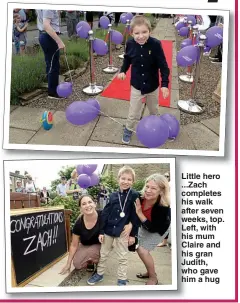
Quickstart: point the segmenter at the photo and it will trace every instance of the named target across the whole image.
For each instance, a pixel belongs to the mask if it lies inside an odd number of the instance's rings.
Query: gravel
[[[204,119],[208,119],[220,116],[220,104],[212,99],[212,95],[216,88],[218,82],[221,75],[222,66],[217,64],[212,64],[208,56],[203,56],[201,61],[200,76],[200,80],[197,86],[197,90],[195,100],[203,104],[206,110],[201,114],[197,115],[193,115],[180,111],[180,124],[185,125],[191,123],[195,123],[200,121]],[[190,95],[191,85],[183,82],[179,80],[179,94],[180,100],[186,100],[190,99]],[[177,35],[176,36],[176,42],[177,50],[180,50],[180,43],[182,42],[183,38]],[[178,75],[186,74],[186,68],[178,67]],[[213,50],[211,55],[215,54],[217,50]]]
[[[78,270],[74,269],[69,276],[66,277],[58,286],[62,287],[71,286],[77,286],[79,285],[79,281],[87,274],[86,270]]]
[[[89,64],[85,73],[79,77],[73,80],[73,92],[69,98],[67,99],[56,100],[52,100],[47,98],[47,94],[41,98],[35,101],[30,104],[31,107],[46,108],[50,110],[65,110],[68,105],[75,101],[80,101],[80,100],[84,101],[90,98],[95,98],[90,96],[83,93],[82,90],[85,86],[89,85],[90,81],[90,69]],[[109,56],[96,56],[95,59],[95,66],[96,84],[105,87],[112,79],[116,75],[112,74],[107,74],[102,71],[102,69],[108,66],[109,60]],[[122,64],[123,60],[117,57],[123,53],[123,47],[119,50],[113,50],[112,54],[113,60],[113,66],[120,68]]]

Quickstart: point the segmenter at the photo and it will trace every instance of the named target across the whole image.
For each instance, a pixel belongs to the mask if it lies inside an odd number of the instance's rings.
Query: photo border
[[[11,241],[10,237],[6,237],[5,241],[6,243],[5,255],[6,271],[6,294],[27,293],[57,293],[59,294],[69,292],[69,293],[96,292],[131,291],[142,291],[144,286],[144,291],[154,290],[156,291],[177,290],[178,279],[177,268],[177,247],[176,224],[177,218],[176,211],[177,207],[176,196],[176,160],[173,156],[172,158],[145,158],[115,159],[106,159],[102,158],[96,159],[34,159],[29,160],[25,159],[17,160],[4,160],[4,181],[5,201],[10,201],[10,191],[9,176],[12,168],[10,167],[13,162],[16,163],[22,162],[31,163],[31,161],[34,166],[34,162],[42,163],[49,168],[52,162],[59,163],[59,169],[63,166],[76,165],[76,161],[79,164],[102,164],[120,164],[124,165],[127,164],[131,165],[136,164],[157,164],[168,163],[170,167],[171,185],[170,197],[173,202],[171,205],[171,248],[171,276],[172,284],[168,285],[128,285],[124,287],[114,286],[110,285],[106,286],[93,286],[85,285],[87,286],[45,287],[12,287],[11,284],[12,279],[11,264],[11,257],[6,257],[11,255]],[[4,212],[5,216],[5,234],[10,236],[10,207],[5,206]]]
[[[5,85],[4,119],[3,149],[26,150],[36,150],[59,151],[87,152],[106,153],[131,154],[130,153],[156,155],[169,155],[173,156],[178,155],[211,156],[223,157],[225,152],[225,141],[226,109],[227,86],[228,50],[228,43],[223,43],[223,59],[221,75],[221,102],[220,119],[219,142],[219,151],[207,150],[163,149],[155,148],[149,148],[135,147],[131,148],[121,147],[106,147],[84,146],[56,145],[30,144],[17,144],[9,143],[10,119],[11,74],[12,51],[8,51],[12,46],[12,21],[12,9],[17,5],[21,4],[23,8],[31,8],[35,9],[44,7],[48,8],[52,8],[53,6],[59,10],[62,10],[67,7],[72,9],[80,6],[85,8],[87,10],[97,11],[100,9],[104,10],[109,8],[112,12],[126,10],[137,10],[139,12],[159,13],[159,9],[163,13],[180,13],[191,14],[196,11],[200,14],[214,14],[221,13],[224,17],[224,23],[227,29],[223,30],[223,40],[228,42],[229,32],[229,27],[230,11],[221,9],[201,9],[154,7],[119,6],[99,5],[84,5],[86,4],[75,5],[51,4],[35,3],[8,2],[8,17],[7,36],[6,63]]]

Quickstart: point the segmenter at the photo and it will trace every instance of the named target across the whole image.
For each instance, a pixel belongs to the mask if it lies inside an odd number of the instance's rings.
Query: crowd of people
[[[135,172],[130,166],[124,166],[119,170],[117,178],[118,179],[119,189],[109,195],[109,201],[102,210],[97,209],[97,204],[91,196],[87,194],[81,195],[78,200],[81,215],[77,219],[72,231],[72,240],[66,265],[62,269],[60,273],[64,274],[70,271],[72,263],[76,269],[86,268],[89,271],[93,271],[92,275],[87,282],[91,286],[103,280],[106,266],[107,257],[114,247],[118,257],[117,285],[122,286],[127,285],[128,256],[129,252],[137,252],[139,256],[146,268],[146,272],[137,274],[137,278],[146,279],[146,285],[153,285],[158,284],[154,261],[151,253],[158,245],[168,235],[171,221],[170,206],[170,189],[168,180],[164,175],[158,174],[154,174],[148,177],[141,192],[136,191],[131,187],[135,181]],[[100,197],[104,197],[105,193],[104,187],[102,187]]]

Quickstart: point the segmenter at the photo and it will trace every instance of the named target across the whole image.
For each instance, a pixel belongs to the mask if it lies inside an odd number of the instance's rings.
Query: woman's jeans
[[[40,32],[39,39],[39,41],[44,53],[46,65],[46,69],[48,85],[48,94],[51,95],[56,95],[56,90],[59,83],[59,77],[60,63],[59,65],[60,50],[57,51],[58,47],[58,46],[54,39],[49,35],[45,32]]]

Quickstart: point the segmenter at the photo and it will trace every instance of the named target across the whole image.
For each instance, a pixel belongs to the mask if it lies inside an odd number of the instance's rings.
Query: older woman
[[[71,245],[69,251],[67,263],[63,268],[59,274],[64,274],[70,271],[72,261],[75,268],[78,269],[86,268],[90,271],[94,271],[94,264],[97,264],[100,256],[100,244],[98,238],[100,230],[100,212],[96,210],[96,204],[93,199],[90,195],[82,195],[79,199],[79,205],[81,214],[77,220],[73,228],[72,239]]]
[[[141,201],[137,200],[136,203],[136,212],[141,222],[141,226],[139,232],[138,239],[139,237],[139,245],[137,249],[138,254],[147,269],[147,273],[141,273],[137,274],[137,278],[147,278],[148,280],[146,284],[149,285],[153,285],[158,284],[157,276],[155,270],[154,261],[150,253],[165,237],[167,235],[170,224],[170,196],[168,180],[164,176],[160,174],[153,174],[147,178],[142,193],[143,193]]]
[[[80,186],[78,184],[78,174],[76,169],[74,169],[71,174],[71,178],[67,183],[66,190],[66,194],[73,197],[74,200],[78,200],[80,196],[80,195],[87,194],[87,190],[80,188]]]

